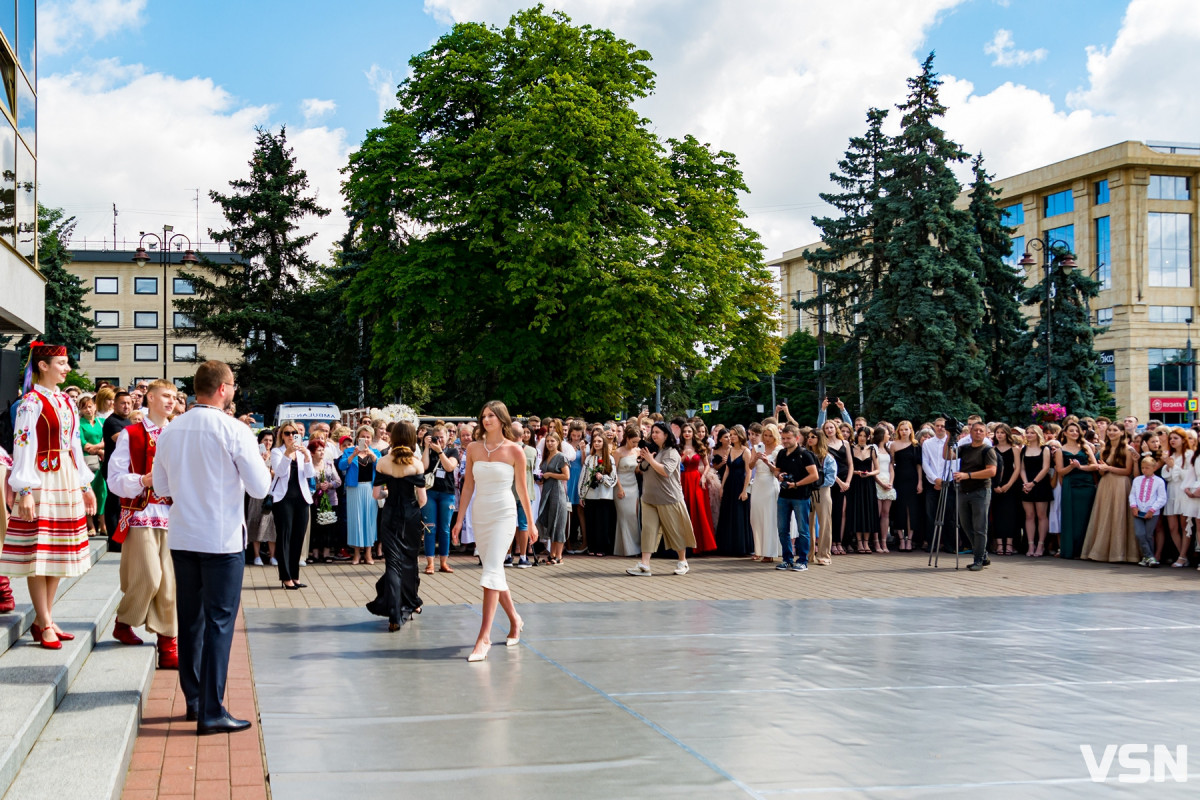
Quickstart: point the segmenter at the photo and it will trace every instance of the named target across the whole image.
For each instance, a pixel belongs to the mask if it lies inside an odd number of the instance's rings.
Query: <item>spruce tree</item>
[[[1045,282],[1039,281],[1023,291],[1021,298],[1023,305],[1039,307],[1039,318],[1033,329],[1022,338],[1021,380],[1013,384],[1009,396],[1009,404],[1025,417],[1034,403],[1053,402],[1063,404],[1069,412],[1080,416],[1100,414],[1109,400],[1094,346],[1094,337],[1097,330],[1092,324],[1088,301],[1098,295],[1100,283],[1075,267],[1064,267],[1062,263],[1070,253],[1057,247],[1053,252],[1048,298]],[[1046,382],[1048,374],[1053,378],[1048,392]],[[1047,346],[1050,350],[1048,367]]]
[[[241,258],[231,265],[202,261],[205,268],[182,274],[195,286],[195,297],[177,301],[178,308],[190,316],[202,338],[226,344],[245,352],[242,360],[233,366],[242,393],[252,408],[270,413],[280,401],[328,399],[312,382],[314,370],[325,370],[325,363],[313,360],[311,344],[325,337],[346,335],[346,331],[321,330],[310,291],[319,277],[319,267],[304,251],[316,234],[299,235],[297,222],[306,217],[324,217],[329,213],[308,193],[309,183],[305,170],[299,169],[283,128],[278,134],[259,128],[248,178],[230,181],[231,193],[210,192],[211,199],[220,205],[229,227],[210,233],[214,241],[228,243]]]
[[[978,276],[984,295],[984,317],[975,335],[990,379],[984,382],[978,401],[988,419],[1017,419],[1029,410],[1010,403],[1007,390],[1019,380],[1020,368],[1024,361],[1027,324],[1018,298],[1025,287],[1023,273],[1006,259],[1012,254],[1012,228],[1004,225],[1002,211],[995,200],[1000,193],[990,182],[991,177],[983,167],[983,157],[980,153],[972,161],[973,182],[969,193],[970,201],[968,209],[980,241],[981,270]]]
[[[868,368],[870,407],[876,417],[922,419],[939,412],[961,415],[977,410],[982,387],[991,378],[974,337],[984,318],[983,291],[977,276],[981,274],[980,240],[967,210],[954,207],[962,188],[950,167],[966,159],[966,153],[936,123],[946,112],[937,95],[941,82],[934,71],[931,52],[918,75],[908,80],[909,97],[898,109],[903,113],[902,130],[885,160],[877,227],[887,225],[882,255],[888,266],[879,291],[866,303],[857,336],[865,345],[864,368]]]
[[[881,130],[888,114],[886,109],[870,108],[867,113],[867,130],[864,135],[851,138],[844,156],[838,163],[838,171],[829,176],[840,191],[820,193],[820,197],[840,213],[836,216],[813,217],[813,222],[821,231],[822,247],[803,254],[817,280],[818,291],[815,296],[792,305],[810,311],[817,311],[823,306],[828,310],[827,329],[849,332],[827,364],[830,383],[839,382],[851,385],[857,381],[857,368],[863,349],[857,326],[863,312],[879,291],[887,267],[883,254],[888,226],[881,223],[879,203],[885,171],[884,162],[891,152],[892,140]]]

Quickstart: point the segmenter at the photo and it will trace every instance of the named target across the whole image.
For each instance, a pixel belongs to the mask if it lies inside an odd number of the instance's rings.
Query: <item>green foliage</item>
[[[472,23],[459,24],[411,62],[411,74],[398,91],[399,104],[351,157],[343,188],[351,224],[347,245],[354,271],[348,296],[350,311],[367,323],[373,364],[387,390],[425,390],[439,412],[474,412],[486,399],[499,398],[516,407],[564,413],[607,412],[653,393],[654,376],[712,370],[715,383],[728,387],[776,364],[778,343],[772,334],[774,295],[757,236],[743,224],[737,193],[746,190],[735,158],[688,137],[661,144],[630,105],[653,91],[649,54],[603,30],[573,26],[563,14],[546,15],[540,7],[516,14],[503,30]]]
[[[77,370],[72,370],[67,375],[65,380],[59,386],[60,390],[70,386],[75,386],[86,392],[90,392],[95,391],[95,384],[86,374]]]

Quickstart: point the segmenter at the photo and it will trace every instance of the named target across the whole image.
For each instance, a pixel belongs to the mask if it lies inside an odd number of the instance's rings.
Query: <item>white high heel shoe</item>
[[[476,663],[485,661],[491,646],[491,643],[484,643],[481,650],[474,651],[467,657],[467,661],[471,663]]]
[[[506,637],[506,646],[511,647],[516,646],[520,641],[521,634],[523,630],[524,626],[523,618],[519,618],[518,621],[517,632],[517,636],[513,637]]]

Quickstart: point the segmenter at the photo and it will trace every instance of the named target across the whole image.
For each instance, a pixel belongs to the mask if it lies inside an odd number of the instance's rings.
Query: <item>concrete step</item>
[[[0,655],[0,684],[3,688],[3,700],[0,704],[0,793],[7,790],[55,709],[61,702],[114,615],[119,598],[119,554],[107,554],[55,601],[54,618],[62,629],[75,635],[76,639],[63,643],[62,649],[55,651],[43,649],[27,637]]]
[[[155,672],[156,652],[153,646],[129,647],[107,638],[97,645],[72,684],[66,697],[53,713],[4,798],[8,800],[117,800],[122,794],[140,723]]]
[[[17,606],[13,612],[0,615],[0,655],[12,647],[28,630],[34,619],[34,611],[28,595],[26,580],[20,578],[13,578],[12,585]],[[107,553],[107,540],[103,538],[91,538],[90,543],[90,555],[92,566]],[[62,597],[79,578],[70,578],[61,580],[56,598]]]

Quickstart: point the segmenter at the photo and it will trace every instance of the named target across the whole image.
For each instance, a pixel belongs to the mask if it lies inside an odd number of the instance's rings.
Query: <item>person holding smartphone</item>
[[[355,438],[355,445],[344,450],[338,464],[340,470],[345,476],[347,512],[347,540],[355,555],[350,564],[355,565],[364,560],[369,566],[374,563],[371,550],[377,538],[378,506],[373,496],[373,482],[376,463],[380,456],[380,452],[369,447],[374,429],[365,425],[358,428]]]
[[[421,449],[421,458],[424,474],[434,474],[433,485],[427,492],[427,501],[421,509],[421,515],[425,526],[424,551],[426,558],[425,574],[434,574],[434,556],[440,557],[439,572],[450,573],[454,571],[448,564],[451,520],[455,510],[454,473],[458,466],[459,451],[451,443],[447,443],[445,426],[435,425],[426,432]]]

